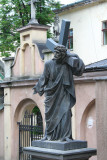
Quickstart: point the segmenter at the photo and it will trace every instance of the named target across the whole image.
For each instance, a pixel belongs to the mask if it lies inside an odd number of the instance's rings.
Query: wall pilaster
[[[97,152],[98,160],[106,160],[107,158],[107,77],[106,80],[100,80],[96,82],[96,117],[97,133],[96,131],[97,135]]]
[[[5,88],[4,91],[4,96],[5,94],[4,101],[4,160],[11,160],[11,107],[10,103],[11,105],[10,100],[10,88]]]

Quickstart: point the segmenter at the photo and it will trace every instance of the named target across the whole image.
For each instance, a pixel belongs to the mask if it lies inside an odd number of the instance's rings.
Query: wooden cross
[[[32,0],[27,3],[31,5],[31,21],[30,19],[29,24],[39,23],[38,22],[36,18],[36,10],[35,3],[39,2],[37,1],[39,0]]]

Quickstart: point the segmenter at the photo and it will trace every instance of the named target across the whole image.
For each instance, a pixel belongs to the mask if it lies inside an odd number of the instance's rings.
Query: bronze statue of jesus
[[[81,76],[84,70],[84,64],[82,60],[75,54],[68,54],[66,49],[64,45],[60,45],[56,47],[55,46],[55,51],[53,59],[46,62],[44,67],[44,71],[38,82],[34,87],[34,94],[38,93],[41,97],[44,93],[45,95],[45,116],[46,124],[45,135],[43,139],[44,140],[48,140],[55,141],[53,140],[67,141],[71,141],[72,139],[71,120],[72,113],[71,112],[71,108],[75,105],[76,101],[74,85],[73,76],[74,75]],[[73,58],[77,60],[73,64]]]

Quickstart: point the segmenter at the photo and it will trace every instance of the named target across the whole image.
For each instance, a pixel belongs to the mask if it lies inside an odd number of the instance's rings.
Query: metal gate
[[[37,112],[36,116],[34,113],[30,113],[29,111],[26,111],[23,119],[21,122],[18,122],[19,128],[19,160],[29,160],[31,159],[30,155],[27,155],[23,153],[23,147],[31,146],[31,142],[34,140],[38,140],[42,138],[43,136],[43,128],[42,117],[40,112]]]

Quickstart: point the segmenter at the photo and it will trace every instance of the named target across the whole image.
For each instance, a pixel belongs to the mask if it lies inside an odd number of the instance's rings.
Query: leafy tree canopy
[[[19,33],[15,30],[18,30],[16,29],[22,27],[28,24],[29,21],[31,16],[30,13],[30,5],[28,5],[29,0],[0,0],[0,51],[2,56],[6,56],[7,57],[9,56],[11,52],[15,52],[16,49],[19,45],[20,38],[19,37]],[[36,6],[37,12],[37,13],[36,17],[39,23],[44,25],[51,24],[54,20],[54,16],[55,16],[52,10],[52,9],[56,8],[60,8],[60,3],[54,0],[39,0],[39,1]],[[48,34],[49,36],[49,33]]]

